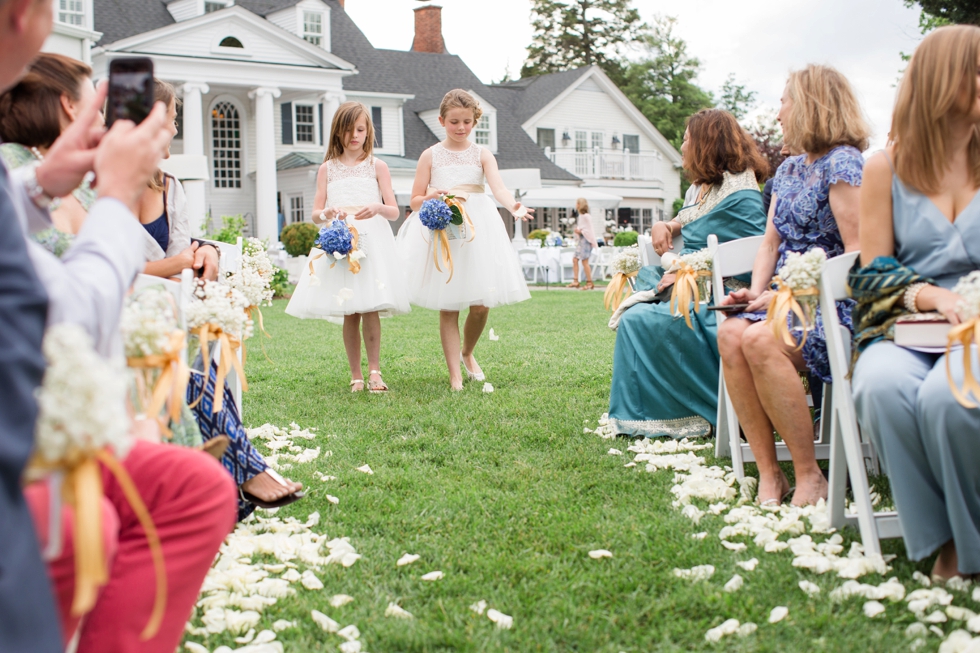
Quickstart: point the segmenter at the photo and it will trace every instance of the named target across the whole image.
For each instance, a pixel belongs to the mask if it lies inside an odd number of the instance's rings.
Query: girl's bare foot
[[[286,479],[286,486],[281,484],[266,472],[262,472],[247,481],[241,485],[242,490],[266,502],[272,502],[300,491],[303,487],[302,483],[296,482]]]
[[[953,577],[961,575],[958,569],[958,558],[955,546],[954,541],[950,540],[942,546],[933,567],[932,572],[932,577],[938,577],[945,581]]]
[[[828,495],[828,482],[818,468],[815,473],[804,475],[798,475],[796,479],[797,483],[796,489],[793,496],[792,505],[799,506],[814,505],[821,499],[826,500]]]
[[[789,483],[781,469],[775,474],[760,475],[757,498],[759,505],[779,505],[786,494],[790,489]]]

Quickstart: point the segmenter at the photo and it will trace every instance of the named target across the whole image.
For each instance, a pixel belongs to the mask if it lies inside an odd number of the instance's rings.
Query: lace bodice
[[[375,162],[374,157],[369,157],[355,166],[347,166],[335,159],[327,160],[327,207],[347,207],[362,206],[369,203],[381,202],[382,198],[376,175]]]
[[[472,143],[467,150],[459,152],[450,151],[440,143],[432,147],[432,161],[430,186],[448,191],[455,186],[466,184],[485,185],[485,179],[480,159],[482,152],[481,146]]]

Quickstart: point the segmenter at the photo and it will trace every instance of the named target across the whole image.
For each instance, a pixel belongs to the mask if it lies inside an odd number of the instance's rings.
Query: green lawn
[[[723,524],[720,517],[706,516],[697,527],[671,505],[673,472],[646,473],[642,465],[624,470],[628,457],[605,455],[610,446],[625,450],[629,443],[582,433],[607,409],[614,333],[607,328],[601,293],[537,290],[529,302],[491,311],[490,322],[500,341],[482,340],[476,354],[496,392],[482,393],[482,384],[470,383],[462,393],[450,394],[439,341],[437,313],[423,310],[383,322],[382,367],[391,391],[387,396],[348,393],[349,374],[338,325],[284,316],[284,300],[265,310],[268,362],[252,340],[247,365],[250,390],[244,398],[246,424],[317,427],[320,438],[313,444],[333,453],[311,464],[295,466],[287,473],[310,486],[309,497],[277,515],[304,518],[315,510],[323,516],[315,531],[349,539],[363,558],[348,569],[334,564],[320,570],[325,590],[303,590],[265,611],[259,629],[278,619],[296,619],[301,626],[278,634],[287,652],[335,651],[342,640],[321,631],[309,617],[312,608],[360,629],[365,651],[584,651],[591,652],[703,650],[768,651],[907,651],[904,628],[915,619],[902,605],[889,605],[886,615],[872,621],[863,616],[860,599],[834,604],[826,595],[844,581],[831,574],[819,576],[791,567],[792,556],[754,550],[739,555],[722,548],[716,535]],[[707,645],[704,632],[731,617],[760,624],[756,634]],[[893,571],[910,591],[913,570],[928,571],[930,565],[907,562],[901,541],[884,542],[885,553],[897,553]],[[500,630],[467,607],[480,600],[515,618],[512,630]],[[718,568],[712,580],[694,585],[674,577],[672,570],[708,563]],[[392,600],[416,616],[410,622],[383,616]],[[212,650],[221,644],[236,646],[229,635],[191,638]],[[746,579],[743,590],[729,595],[721,587],[737,571]],[[774,626],[767,623],[770,609],[788,605],[790,618]],[[755,572],[740,571],[733,563],[756,555],[762,562]],[[331,608],[327,600],[340,592],[357,599],[343,608]],[[797,587],[805,578],[824,590],[812,600]],[[395,561],[406,552],[423,556],[416,564],[396,568]],[[429,584],[418,577],[431,570],[443,570],[446,578]],[[613,559],[592,560],[587,553],[599,548],[612,550]],[[314,478],[313,469],[339,478],[326,484]],[[354,470],[365,463],[375,470],[372,476]],[[694,531],[709,531],[706,540],[691,539]],[[877,585],[885,579],[873,575],[860,580]],[[327,491],[341,499],[338,506],[325,500]],[[933,635],[926,650],[935,650],[940,640]]]

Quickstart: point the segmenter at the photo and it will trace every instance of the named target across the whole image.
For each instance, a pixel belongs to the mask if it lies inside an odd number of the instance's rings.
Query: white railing
[[[603,151],[599,150],[585,151],[553,152],[547,147],[544,153],[557,165],[581,178],[602,179],[617,179],[655,181],[661,180],[658,171],[662,164],[662,159],[656,155],[631,153],[627,150],[617,151]]]

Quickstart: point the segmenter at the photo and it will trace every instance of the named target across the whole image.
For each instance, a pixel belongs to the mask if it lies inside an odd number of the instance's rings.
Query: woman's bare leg
[[[958,568],[958,557],[954,540],[949,540],[940,549],[932,570],[932,574],[946,579],[961,575]]]
[[[789,484],[778,463],[772,425],[758,397],[752,371],[743,353],[744,335],[752,323],[745,319],[731,318],[725,320],[718,329],[718,343],[726,387],[741,425],[755,457],[760,476],[758,491],[758,499],[760,503],[772,500],[780,501],[789,488]]]
[[[363,325],[363,336],[369,364],[369,370],[380,371],[381,326],[380,317],[378,312],[371,312],[362,315]],[[369,380],[376,383],[382,381],[381,374],[371,374]]]
[[[582,263],[586,278],[587,283],[592,283],[592,273],[590,264],[588,260],[582,260]]]
[[[461,369],[459,364],[460,358],[460,336],[458,320],[459,316],[459,311],[440,311],[440,336],[450,378],[450,382],[452,390],[460,390],[463,386]]]
[[[363,380],[363,375],[361,365],[361,337],[360,332],[361,314],[354,314],[344,316],[343,334],[344,344],[350,367],[352,380]]]
[[[483,332],[487,323],[489,314],[489,309],[483,306],[471,306],[466,320],[464,324],[462,355],[468,369],[474,374],[478,374],[482,373],[482,369],[477,362],[473,355],[475,347]]]
[[[745,357],[751,369],[758,397],[773,425],[789,449],[793,462],[796,479],[796,489],[793,499],[793,505],[808,505],[827,498],[828,484],[816,461],[813,437],[813,427],[804,389],[799,377],[799,369],[805,369],[801,351],[796,351],[777,340],[769,324],[757,323],[748,328],[742,338]]]

